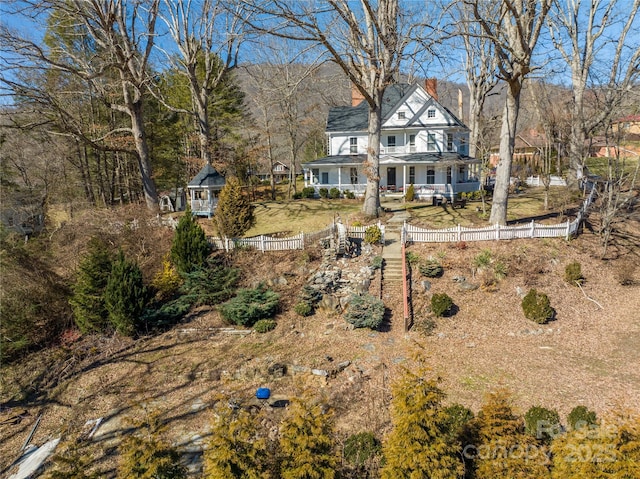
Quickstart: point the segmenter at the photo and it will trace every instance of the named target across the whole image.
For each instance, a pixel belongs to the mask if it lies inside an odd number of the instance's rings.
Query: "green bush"
[[[444,412],[446,417],[445,423],[447,434],[453,444],[460,439],[464,432],[468,424],[474,417],[473,413],[469,408],[457,403],[451,405],[444,408]]]
[[[584,427],[587,427],[591,425],[595,425],[597,422],[597,418],[596,413],[590,410],[584,406],[580,405],[573,408],[567,417],[567,421],[572,430],[578,430]]]
[[[180,273],[187,273],[198,267],[203,267],[210,252],[211,248],[205,236],[204,231],[196,221],[188,209],[179,221],[175,231],[170,254],[172,262]]]
[[[585,281],[581,270],[581,265],[578,261],[574,261],[566,265],[564,277],[565,281],[573,285],[581,284]]]
[[[405,259],[407,263],[411,265],[415,265],[419,263],[421,260],[420,256],[410,251],[407,251],[405,255]]]
[[[381,269],[383,264],[383,258],[380,256],[376,256],[372,259],[371,263],[371,267],[374,269]]]
[[[540,324],[545,324],[548,320],[552,319],[555,312],[551,306],[548,296],[543,293],[538,293],[536,289],[531,289],[523,299],[521,304],[525,317]]]
[[[206,267],[196,269],[184,276],[185,280],[180,290],[182,294],[189,297],[194,305],[215,305],[230,299],[234,294],[238,280],[239,272],[236,268],[230,268],[212,261],[208,261]]]
[[[345,198],[350,199],[355,199],[355,195],[352,191],[348,190],[345,190],[344,193]]]
[[[304,187],[301,192],[301,196],[306,199],[310,199],[314,198],[315,194],[315,188],[313,187]]]
[[[381,242],[382,238],[382,233],[380,228],[376,225],[368,226],[365,231],[364,242],[368,244],[376,244]]]
[[[318,193],[319,191],[319,196],[324,199],[328,198],[329,192],[329,190],[328,189],[323,187],[324,188],[319,188]]]
[[[476,268],[485,268],[489,266],[491,262],[492,255],[490,250],[486,249],[480,252],[474,259],[473,264]]]
[[[333,187],[329,190],[329,198],[334,199],[339,199],[341,195],[339,188]]]
[[[427,260],[426,262],[419,266],[419,270],[422,275],[429,278],[434,278],[442,276],[444,270],[440,263],[436,260]]]
[[[415,188],[413,184],[410,184],[410,185],[407,189],[405,196],[405,200],[409,202],[414,201],[415,197]]]
[[[375,436],[372,432],[362,432],[349,436],[346,440],[344,446],[344,459],[350,464],[356,466],[363,466],[372,458],[380,454],[382,449],[380,441]]]
[[[302,287],[300,294],[300,300],[309,304],[313,307],[322,299],[322,293],[318,290],[309,285],[306,285]]]
[[[275,320],[267,319],[263,319],[256,322],[253,327],[254,330],[259,333],[265,333],[273,330],[277,326],[277,322]]]
[[[441,317],[450,312],[453,306],[453,300],[445,293],[434,293],[431,298],[431,310],[436,317]]]
[[[561,432],[560,420],[557,411],[538,406],[532,406],[527,412],[524,417],[525,423],[525,429],[528,434],[548,443]]]
[[[362,295],[353,295],[345,315],[346,321],[358,328],[364,328],[377,329],[382,323],[384,319],[384,303],[380,300],[369,294]]]
[[[294,306],[294,311],[300,316],[306,317],[311,315],[313,311],[313,307],[308,302],[304,301],[300,301]]]
[[[227,176],[225,185],[220,192],[217,205],[213,219],[214,224],[219,236],[230,238],[241,238],[249,229],[255,225],[256,220],[254,212],[254,206],[247,194],[243,189],[238,178]]]
[[[126,335],[134,334],[149,298],[148,291],[143,282],[142,273],[137,264],[126,259],[122,250],[114,262],[105,290],[105,302],[108,313],[108,320],[118,333]]]
[[[302,196],[302,192],[295,192],[292,196],[293,199],[300,199],[304,196]]]
[[[279,295],[260,284],[256,289],[240,289],[235,297],[220,306],[220,311],[224,319],[236,325],[251,326],[261,319],[269,319],[275,314],[279,305]]]

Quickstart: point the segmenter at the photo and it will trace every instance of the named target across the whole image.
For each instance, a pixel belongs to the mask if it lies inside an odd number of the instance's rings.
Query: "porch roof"
[[[217,172],[214,167],[207,163],[194,178],[188,183],[187,187],[190,189],[221,189],[224,187],[226,182],[224,177]]]
[[[380,155],[380,165],[429,165],[434,164],[447,165],[478,164],[482,161],[465,155],[452,152],[422,152],[402,155]],[[314,167],[328,166],[330,167],[349,166],[347,167],[360,166],[366,159],[366,155],[337,155],[330,156],[306,163],[302,166],[306,169]]]

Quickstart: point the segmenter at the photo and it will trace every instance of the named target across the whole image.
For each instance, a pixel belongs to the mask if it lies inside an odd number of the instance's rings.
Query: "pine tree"
[[[504,389],[494,393],[488,394],[475,422],[478,444],[476,452],[476,479],[493,479],[498,477],[524,479],[541,479],[549,477],[549,471],[546,465],[547,461],[546,448],[525,432],[523,419],[512,412],[509,395]]]
[[[102,331],[108,323],[107,319],[108,313],[106,308],[104,294],[112,268],[113,256],[104,242],[97,238],[93,238],[88,245],[89,249],[87,254],[80,263],[76,281],[72,288],[73,294],[70,303],[73,309],[75,322],[80,330],[84,333],[91,331]]]
[[[325,410],[323,405],[313,402],[308,397],[292,400],[292,402],[287,415],[282,422],[280,430],[280,446],[282,457],[280,475],[281,479],[332,479],[336,477],[337,457],[334,448],[334,437],[332,413]]]
[[[241,186],[237,178],[228,178],[224,187],[220,193],[218,204],[213,218],[219,235],[229,238],[239,238],[255,224],[255,218],[252,206],[248,198],[243,194]]]
[[[164,429],[156,413],[152,413],[145,418],[147,422],[135,424],[137,431],[126,438],[119,447],[120,457],[117,479],[183,479],[187,477],[186,467],[180,463],[181,458],[178,450],[163,438]]]
[[[127,260],[121,250],[113,264],[112,270],[105,291],[105,301],[108,312],[108,320],[118,333],[131,336],[135,331],[148,299],[148,293],[143,281],[142,274],[137,264]]]
[[[204,232],[202,228],[198,225],[188,208],[177,225],[171,249],[171,259],[180,273],[189,273],[199,267],[204,267],[211,249]]]
[[[266,443],[264,438],[258,438],[256,423],[256,419],[244,410],[234,411],[226,405],[217,408],[208,446],[204,453],[204,479],[261,479],[269,477],[266,471]]]
[[[434,478],[443,479],[464,477],[464,466],[460,457],[460,446],[447,440],[451,435],[448,429],[450,419],[441,404],[446,394],[438,387],[437,380],[425,378],[426,370],[422,369],[416,374],[407,371],[393,387],[392,415],[393,429],[383,446],[383,452],[386,462],[382,470],[382,479],[423,478]]]

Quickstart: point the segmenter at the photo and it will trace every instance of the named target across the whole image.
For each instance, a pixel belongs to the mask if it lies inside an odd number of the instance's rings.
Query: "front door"
[[[395,190],[396,184],[396,168],[394,167],[388,167],[387,170],[387,188],[390,190]]]

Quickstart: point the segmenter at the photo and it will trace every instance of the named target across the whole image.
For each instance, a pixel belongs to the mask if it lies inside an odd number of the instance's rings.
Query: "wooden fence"
[[[307,246],[324,238],[332,236],[336,226],[332,224],[326,228],[320,231],[311,233],[301,233],[292,237],[280,238],[262,235],[248,238],[231,238],[209,237],[207,238],[210,245],[215,249],[219,249],[227,251],[240,248],[249,248],[258,250],[263,252],[268,251],[283,251],[303,249]]]
[[[577,233],[580,226],[594,197],[595,189],[593,189],[582,205],[575,219],[558,225],[548,225],[538,224],[533,221],[527,224],[508,226],[495,225],[481,228],[468,228],[460,226],[439,230],[421,228],[405,223],[402,228],[401,239],[403,243],[438,242],[458,242],[504,240],[530,238],[542,238],[563,237],[567,239]]]

